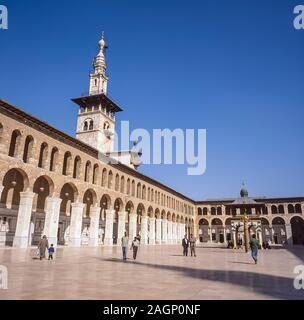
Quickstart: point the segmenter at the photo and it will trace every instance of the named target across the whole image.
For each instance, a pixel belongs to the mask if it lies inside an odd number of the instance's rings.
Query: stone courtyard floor
[[[289,249],[275,249],[259,252],[259,265],[253,265],[250,255],[240,250],[232,250],[217,248],[197,248],[197,258],[185,257],[181,256],[181,246],[141,246],[136,263],[130,258],[126,263],[121,260],[121,247],[79,248],[58,248],[54,261],[32,259],[33,249],[22,249],[8,248],[0,249],[0,264],[8,267],[8,290],[0,290],[0,299],[127,299],[142,300],[167,299],[171,300],[192,299],[304,299],[304,290],[295,290],[293,286],[294,274],[294,267],[298,265],[304,265],[304,247]]]

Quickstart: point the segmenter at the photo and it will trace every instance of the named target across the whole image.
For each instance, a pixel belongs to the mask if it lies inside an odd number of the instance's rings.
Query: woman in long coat
[[[49,247],[48,241],[46,236],[44,235],[42,239],[39,242],[38,247],[40,255],[40,259],[41,261],[44,257],[45,259],[45,253],[46,251]]]

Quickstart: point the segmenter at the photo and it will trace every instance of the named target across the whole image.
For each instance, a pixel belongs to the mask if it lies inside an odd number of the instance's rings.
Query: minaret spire
[[[104,32],[102,32],[102,34],[101,38],[99,42],[99,51],[94,60],[93,65],[93,73],[90,74],[90,95],[98,94],[102,93],[106,94],[107,90],[107,84],[108,78],[106,74],[106,68],[107,68],[105,56],[105,49],[107,48],[104,36]]]

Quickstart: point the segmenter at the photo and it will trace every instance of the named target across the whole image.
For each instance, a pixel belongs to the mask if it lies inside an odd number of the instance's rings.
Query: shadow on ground
[[[198,279],[231,284],[245,287],[254,292],[266,295],[274,299],[281,299],[300,300],[304,299],[304,290],[296,290],[293,286],[293,279],[285,277],[258,273],[253,272],[235,271],[208,270],[177,266],[153,264],[130,260],[125,262],[120,259],[114,258],[112,259],[100,259],[107,262],[122,264],[134,264],[134,266],[145,266],[154,269],[174,271],[182,273],[186,276]],[[228,295],[227,300],[233,298],[233,293],[231,298]],[[244,263],[242,262],[233,262],[236,263]]]

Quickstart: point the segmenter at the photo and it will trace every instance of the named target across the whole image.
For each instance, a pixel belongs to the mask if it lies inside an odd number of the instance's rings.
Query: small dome
[[[243,187],[240,192],[240,196],[243,198],[244,197],[248,197],[248,190],[244,187]]]

